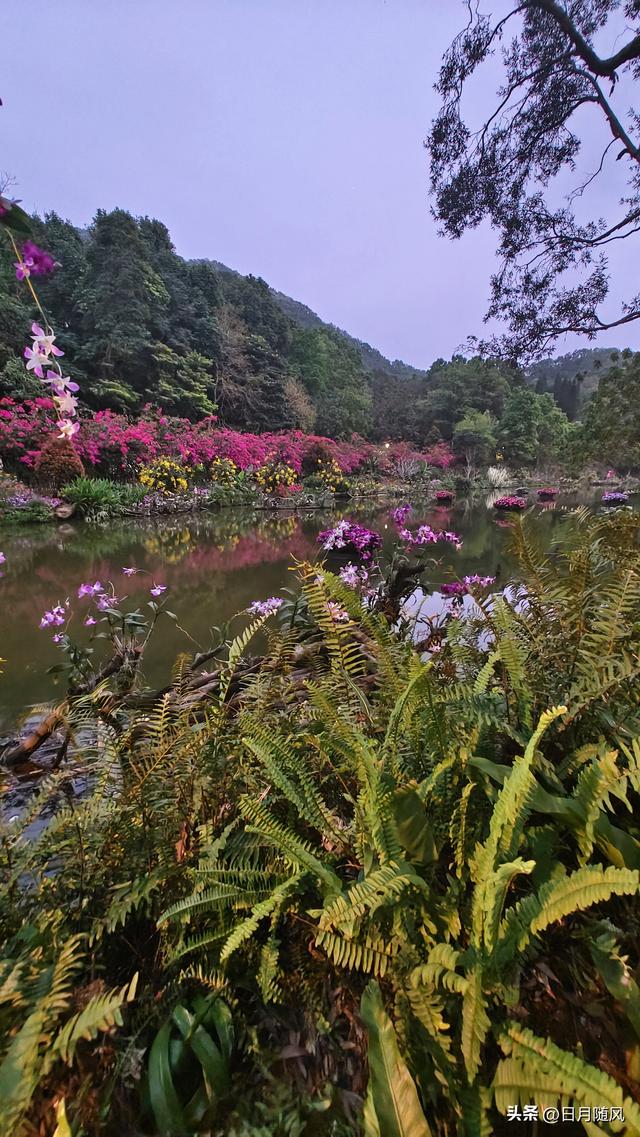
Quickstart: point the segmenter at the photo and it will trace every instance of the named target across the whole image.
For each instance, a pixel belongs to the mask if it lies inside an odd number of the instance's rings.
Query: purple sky
[[[442,52],[464,22],[464,6],[456,0],[115,0],[102,4],[72,0],[5,0],[0,88],[0,167],[17,177],[16,193],[29,209],[52,209],[85,226],[98,207],[121,207],[165,221],[180,255],[215,258],[242,272],[252,272],[388,355],[421,366],[452,354],[469,333],[481,333],[495,242],[490,231],[481,229],[454,244],[438,237],[427,206],[428,168],[423,143],[438,102],[432,88]],[[634,292],[635,259],[631,242],[617,252],[617,278]],[[634,326],[597,343],[640,346],[640,328]],[[620,195],[609,181],[598,191],[603,209]],[[484,0],[483,9],[502,11],[503,2]],[[574,338],[559,347],[562,352],[582,345]]]

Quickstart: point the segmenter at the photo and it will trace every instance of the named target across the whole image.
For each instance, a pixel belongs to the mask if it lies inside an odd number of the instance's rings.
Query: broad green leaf
[[[361,1016],[368,1033],[369,1086],[367,1107],[365,1111],[365,1126],[364,1137],[431,1137],[431,1132],[421,1106],[415,1084],[400,1053],[393,1025],[383,1006],[380,988],[376,982],[370,982],[363,993],[361,1003]]]

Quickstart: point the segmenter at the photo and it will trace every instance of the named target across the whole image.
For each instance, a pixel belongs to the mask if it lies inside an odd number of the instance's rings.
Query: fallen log
[[[48,713],[26,737],[5,747],[0,754],[0,759],[5,767],[13,769],[29,761],[33,754],[61,727],[66,723],[73,698],[81,697],[90,694],[109,678],[116,674],[127,664],[133,665],[134,671],[140,656],[140,645],[135,645],[131,648],[121,648],[114,655],[91,679],[82,684],[78,684],[70,689],[68,698],[56,708]]]

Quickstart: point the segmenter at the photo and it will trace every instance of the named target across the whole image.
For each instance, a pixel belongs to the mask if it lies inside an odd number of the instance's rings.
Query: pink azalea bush
[[[336,441],[300,431],[272,432],[257,434],[241,432],[220,425],[214,415],[194,423],[181,418],[167,416],[148,405],[139,418],[133,421],[115,411],[103,410],[81,418],[72,443],[90,475],[117,478],[135,478],[140,465],[166,455],[190,467],[209,466],[217,458],[230,459],[239,470],[257,469],[274,460],[284,463],[300,474],[307,454],[321,445],[345,475],[357,473],[369,459],[380,456],[380,446],[353,435],[349,441]],[[25,473],[34,468],[43,445],[56,431],[58,424],[57,408],[52,398],[43,397],[20,402],[7,398],[0,399],[0,457],[8,468]],[[448,468],[455,459],[447,444],[439,443],[424,453],[411,449],[405,442],[391,443],[384,457],[391,462],[409,457],[442,469]]]

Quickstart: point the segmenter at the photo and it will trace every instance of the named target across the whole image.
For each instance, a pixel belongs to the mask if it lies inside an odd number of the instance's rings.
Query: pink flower
[[[124,575],[129,576],[135,575],[139,570],[134,567],[123,567],[122,571]]]
[[[329,614],[334,622],[343,623],[349,621],[349,614],[337,603],[332,601],[328,601],[326,606]]]
[[[282,598],[272,597],[264,601],[255,601],[249,606],[247,610],[250,614],[260,616],[268,616],[274,613],[279,609],[283,602]]]
[[[75,416],[77,407],[78,400],[73,395],[61,388],[55,388],[56,392],[54,398],[56,404],[59,412],[68,416]]]
[[[96,596],[105,591],[100,581],[96,581],[95,584],[85,583],[81,584],[77,594],[79,598],[85,596]]]
[[[98,609],[103,611],[114,607],[120,603],[120,599],[115,595],[103,594],[98,597],[96,603]]]
[[[44,382],[50,384],[55,391],[67,391],[77,393],[79,390],[79,385],[67,377],[62,376],[59,372],[48,370]]]
[[[6,557],[4,553],[0,551],[0,565],[6,563]]]
[[[31,271],[35,275],[45,275],[51,273],[57,265],[52,255],[41,248],[31,240],[26,240],[23,246],[23,260],[28,263]]]
[[[69,440],[79,431],[80,427],[79,423],[70,421],[69,419],[63,419],[58,424],[60,430],[59,435],[60,438]]]
[[[88,627],[93,626],[96,624],[96,620],[91,616],[89,614],[84,621],[84,625]]]
[[[165,591],[167,586],[161,585],[156,585],[150,589],[150,594],[155,597],[159,596]]]
[[[20,281],[30,277],[32,269],[34,268],[33,259],[26,257],[21,261],[14,263],[16,279]]]
[[[57,633],[53,635],[52,639],[53,643],[57,644],[61,643],[63,639],[63,635],[61,633]]]
[[[66,617],[65,607],[61,605],[57,605],[51,610],[46,611],[40,621],[40,628],[45,628],[51,626],[61,626],[65,623]]]

